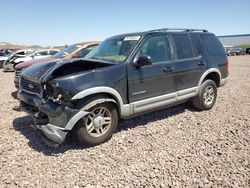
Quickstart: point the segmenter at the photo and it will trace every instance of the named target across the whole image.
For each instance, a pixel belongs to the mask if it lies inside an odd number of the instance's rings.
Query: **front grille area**
[[[42,89],[41,90],[41,85],[38,83],[22,78],[21,79],[21,86],[22,90],[29,92],[29,93],[41,95]]]

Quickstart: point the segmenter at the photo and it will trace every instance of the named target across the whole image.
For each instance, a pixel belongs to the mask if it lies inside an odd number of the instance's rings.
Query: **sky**
[[[161,28],[165,28],[174,27],[181,28],[185,27],[190,28],[204,28],[218,35],[250,34],[250,0],[167,0],[0,0],[0,41],[8,42],[16,44],[31,45],[37,44],[42,46],[55,45],[62,45],[94,40],[103,40],[108,37],[119,34],[131,32],[144,31]]]

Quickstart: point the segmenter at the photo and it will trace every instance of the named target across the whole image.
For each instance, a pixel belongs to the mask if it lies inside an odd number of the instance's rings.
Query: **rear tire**
[[[80,143],[81,145],[88,146],[93,146],[98,145],[109,140],[112,136],[117,127],[118,123],[118,115],[117,110],[115,104],[111,103],[101,103],[89,109],[86,110],[90,112],[86,117],[85,117],[78,121],[76,125],[75,126],[75,135]]]
[[[214,81],[212,80],[205,80],[201,85],[198,95],[194,98],[193,99],[193,106],[197,109],[202,111],[205,110],[210,110],[214,105],[216,101],[217,97],[217,87]]]

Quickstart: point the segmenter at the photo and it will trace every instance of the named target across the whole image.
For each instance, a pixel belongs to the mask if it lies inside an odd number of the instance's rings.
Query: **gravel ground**
[[[229,57],[230,65],[230,71],[229,82],[226,86],[219,89],[217,102],[212,110],[204,112],[197,112],[188,103],[168,109],[155,112],[129,120],[120,122],[119,128],[110,141],[99,146],[88,148],[81,148],[74,141],[69,141],[55,149],[46,146],[42,140],[42,133],[30,127],[31,118],[22,112],[14,111],[19,102],[12,97],[14,91],[13,78],[13,73],[4,73],[0,70],[0,123],[0,187],[46,187],[124,187],[250,187],[250,76],[250,56]]]

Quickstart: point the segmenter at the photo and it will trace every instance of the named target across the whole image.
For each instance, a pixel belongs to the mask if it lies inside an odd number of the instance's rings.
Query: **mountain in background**
[[[61,49],[65,48],[66,44],[65,46],[48,46],[44,47],[39,45],[31,45],[29,46],[25,45],[21,45],[13,44],[6,42],[0,42],[0,49],[31,49],[35,50],[47,48],[52,48]]]

